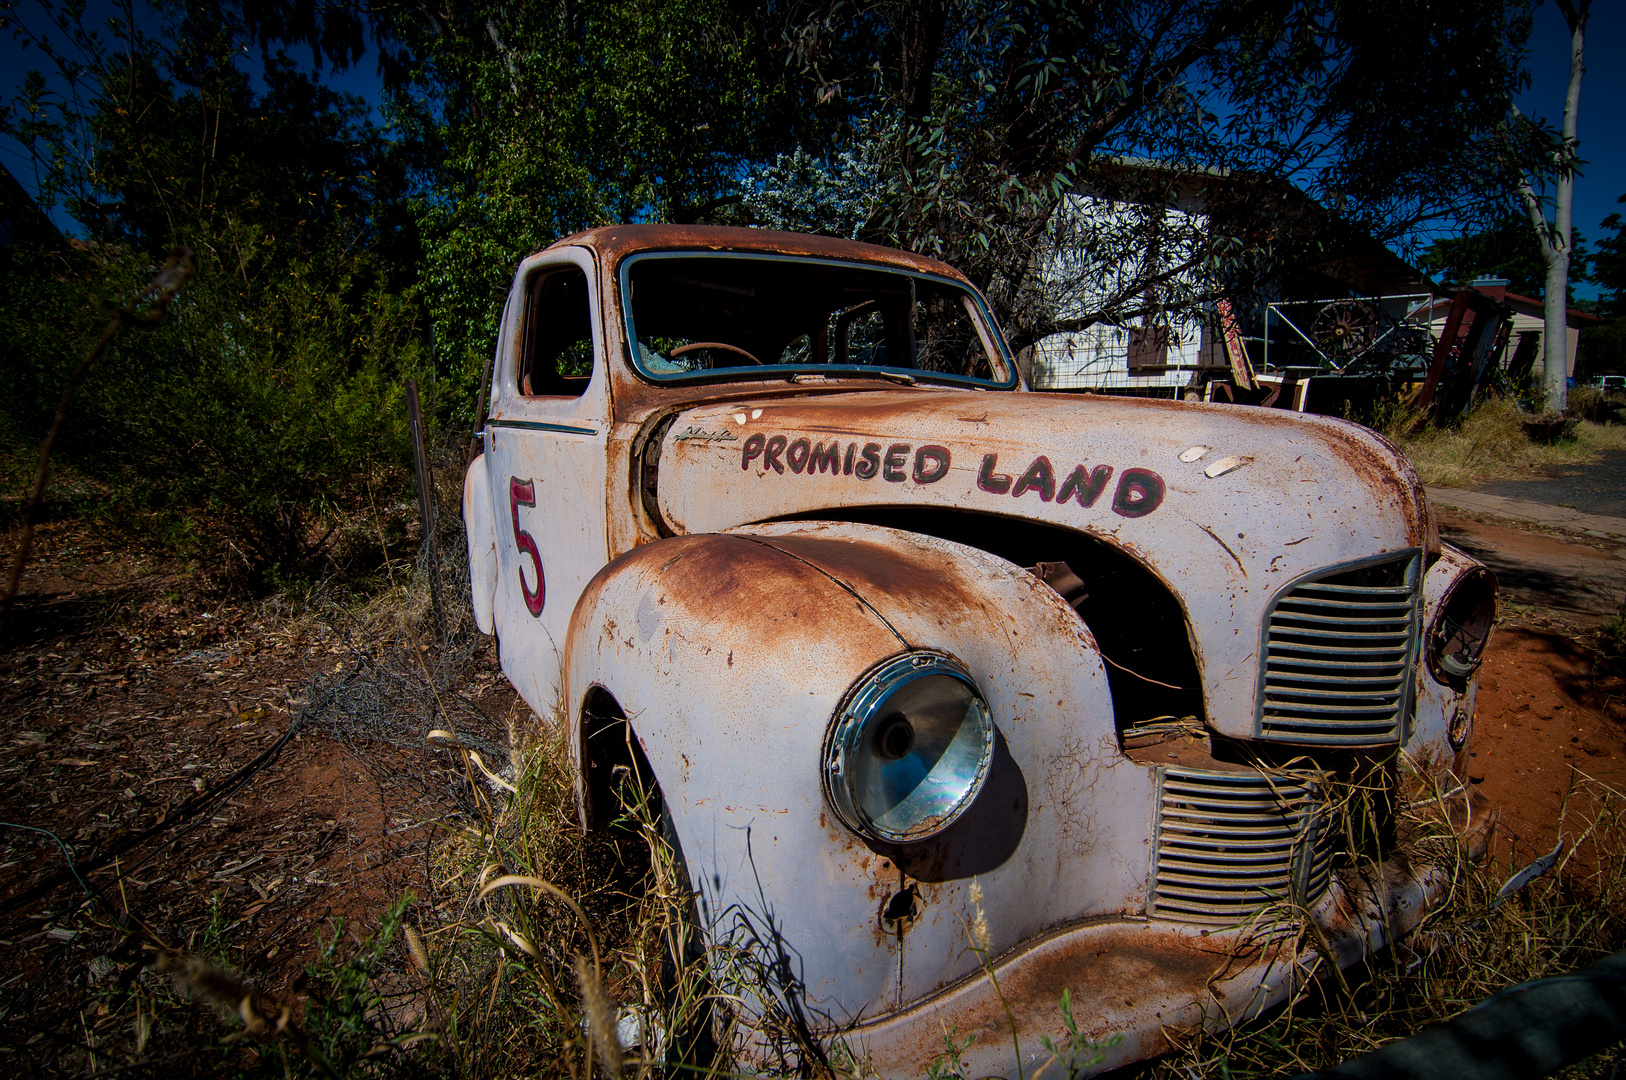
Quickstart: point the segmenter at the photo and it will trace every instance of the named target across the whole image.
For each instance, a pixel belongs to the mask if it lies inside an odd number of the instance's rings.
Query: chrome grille
[[[1325,828],[1318,784],[1302,777],[1266,774],[1252,769],[1224,772],[1166,766],[1158,768],[1159,802],[1155,858],[1148,910],[1150,915],[1192,922],[1228,924],[1244,920],[1276,902],[1311,904],[1325,892],[1330,880],[1332,830]]]
[[[1352,567],[1337,568],[1295,583],[1275,600],[1266,618],[1256,729],[1260,737],[1310,744],[1368,746],[1399,741],[1409,715],[1412,671],[1420,616],[1418,594],[1420,558],[1416,551]]]

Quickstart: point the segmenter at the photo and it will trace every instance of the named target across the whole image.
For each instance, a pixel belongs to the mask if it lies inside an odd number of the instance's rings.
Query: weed
[[[1116,1035],[1098,1043],[1080,1032],[1073,1014],[1070,989],[1064,989],[1061,996],[1060,1007],[1067,1037],[1058,1044],[1047,1036],[1041,1038],[1042,1045],[1062,1067],[1062,1075],[1068,1080],[1087,1075],[1106,1060],[1107,1052],[1122,1042],[1122,1035]]]
[[[1525,415],[1512,402],[1501,400],[1484,401],[1455,423],[1439,426],[1430,423],[1418,428],[1419,413],[1398,403],[1383,408],[1373,417],[1373,426],[1401,445],[1426,484],[1451,487],[1469,486],[1483,480],[1530,475],[1531,471],[1592,462],[1604,451],[1626,450],[1626,426],[1601,424],[1584,419],[1576,425],[1570,437],[1548,444],[1533,443],[1524,430]]]
[[[1621,611],[1599,628],[1597,638],[1597,651],[1601,666],[1617,670],[1626,669],[1626,603],[1622,603]]]
[[[1567,397],[1567,411],[1570,415],[1599,424],[1617,424],[1626,421],[1623,411],[1626,405],[1618,395],[1608,395],[1594,387],[1577,387],[1569,391]]]
[[[964,1054],[973,1045],[974,1037],[968,1035],[962,1043],[957,1038],[957,1028],[951,1026],[943,1035],[943,1049],[929,1062],[927,1074],[928,1080],[960,1080],[968,1075],[969,1066],[964,1059]]]
[[[1478,862],[1454,839],[1462,826],[1446,813],[1446,792],[1414,789],[1400,807],[1400,827],[1434,859],[1445,896],[1410,938],[1336,979],[1324,978],[1305,983],[1285,1004],[1251,1024],[1219,1032],[1199,1032],[1175,1054],[1139,1067],[1138,1075],[1159,1080],[1196,1076],[1267,1077],[1324,1069],[1459,1014],[1510,985],[1575,969],[1626,945],[1626,801],[1615,791],[1577,774],[1564,810],[1562,830],[1572,841],[1557,868],[1502,901],[1497,896],[1516,867],[1491,860]],[[1579,1075],[1610,1075],[1608,1063],[1578,1066]]]

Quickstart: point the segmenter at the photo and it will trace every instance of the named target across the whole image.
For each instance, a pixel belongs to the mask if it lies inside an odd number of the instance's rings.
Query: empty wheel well
[[[1082,589],[1057,587],[1091,630],[1104,657],[1119,732],[1163,716],[1205,718],[1202,687],[1184,609],[1167,585],[1145,565],[1110,543],[1076,531],[1026,520],[960,510],[880,507],[850,508],[797,515],[804,520],[835,520],[872,524],[932,536],[983,550],[1035,572],[1054,584],[1055,577],[1040,570],[1041,564],[1064,563],[1082,583]]]
[[[658,820],[661,814],[659,785],[623,709],[613,695],[602,686],[595,686],[585,695],[581,715],[583,783],[585,816],[588,829],[603,829],[621,817],[623,800],[617,789],[629,784],[648,801],[650,811]]]

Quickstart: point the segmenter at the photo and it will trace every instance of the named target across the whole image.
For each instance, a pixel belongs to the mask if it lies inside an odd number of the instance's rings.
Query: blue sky
[[[1618,210],[1626,218],[1626,205],[1617,205],[1617,199],[1626,193],[1626,5],[1617,0],[1595,0],[1588,26],[1586,63],[1577,123],[1580,156],[1587,162],[1575,185],[1574,226],[1591,244],[1603,235],[1601,220]],[[1569,34],[1563,17],[1556,5],[1549,0],[1536,8],[1530,46],[1531,87],[1516,100],[1525,114],[1546,117],[1556,128],[1561,121],[1569,75]],[[1596,298],[1598,291],[1595,285],[1579,285],[1574,292],[1578,298]]]
[[[1617,206],[1617,199],[1626,193],[1626,4],[1616,0],[1594,0],[1587,44],[1587,73],[1583,85],[1578,125],[1581,157],[1588,161],[1576,184],[1575,227],[1592,243],[1602,235],[1601,220],[1618,210],[1626,216],[1626,206]],[[1568,78],[1568,33],[1561,13],[1551,0],[1536,6],[1530,50],[1531,86],[1517,100],[1527,114],[1545,117],[1556,126],[1561,118]],[[0,92],[10,97],[30,67],[43,67],[41,55],[31,49],[25,50],[7,31],[0,36]],[[371,55],[356,67],[328,79],[333,86],[376,101],[379,85]],[[0,138],[0,159],[31,193],[35,187],[32,167],[25,151],[12,140]],[[23,21],[39,30],[48,24],[38,4],[23,0],[14,9]],[[119,6],[109,0],[90,0],[88,7],[92,19],[112,14]],[[1596,297],[1597,287],[1583,284],[1575,289],[1579,297]],[[59,212],[53,215],[60,228],[72,232],[72,222]],[[139,20],[143,4],[135,4]]]

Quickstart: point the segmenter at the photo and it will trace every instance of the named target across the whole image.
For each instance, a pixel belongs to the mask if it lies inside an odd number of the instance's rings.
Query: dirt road
[[[1476,489],[1494,495],[1578,510],[1583,513],[1619,517],[1626,516],[1626,452],[1611,451],[1601,454],[1598,461],[1565,467],[1551,476],[1522,480],[1491,481],[1476,485]]]
[[[1438,512],[1443,538],[1486,564],[1497,576],[1505,612],[1513,623],[1533,619],[1578,632],[1595,630],[1601,623],[1619,613],[1626,598],[1626,542],[1440,508]]]

